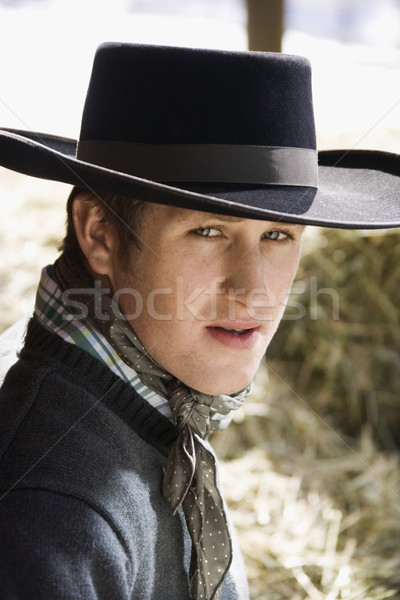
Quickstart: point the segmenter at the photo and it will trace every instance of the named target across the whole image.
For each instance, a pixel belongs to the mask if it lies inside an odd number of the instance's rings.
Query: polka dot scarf
[[[163,496],[173,515],[182,507],[192,543],[192,556],[190,570],[190,584],[194,600],[219,600],[222,584],[229,570],[232,560],[232,543],[222,498],[218,488],[216,464],[214,456],[204,443],[210,431],[223,428],[230,412],[239,408],[249,393],[249,387],[233,396],[210,396],[189,388],[155,362],[145,349],[113,299],[105,293],[92,293],[93,282],[87,273],[79,273],[68,264],[62,255],[56,263],[54,272],[60,286],[65,290],[74,289],[73,299],[87,306],[88,312],[87,320],[107,338],[122,359],[134,369],[144,384],[167,399],[178,434],[168,456],[162,487]]]

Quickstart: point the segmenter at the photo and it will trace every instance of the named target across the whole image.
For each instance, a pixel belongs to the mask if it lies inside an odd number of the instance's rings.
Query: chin
[[[240,392],[250,384],[254,377],[255,371],[250,374],[247,374],[242,377],[238,378],[236,373],[234,378],[229,378],[225,377],[221,379],[217,377],[212,379],[208,378],[202,381],[196,381],[197,385],[192,385],[188,382],[186,384],[202,393],[215,396],[218,395],[231,395]]]

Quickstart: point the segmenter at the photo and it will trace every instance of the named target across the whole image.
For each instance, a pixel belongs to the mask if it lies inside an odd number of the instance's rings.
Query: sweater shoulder
[[[78,600],[103,597],[129,599],[135,576],[135,564],[122,536],[106,518],[84,502],[73,497],[38,489],[20,489],[10,491],[0,502],[0,578],[2,582],[2,592],[8,598],[27,598],[34,597],[39,599],[72,597]],[[21,562],[24,566],[21,572]]]
[[[176,434],[172,425],[129,386],[91,356],[34,324],[33,330],[28,328],[27,340],[18,360],[8,372],[0,391],[0,486],[2,490],[24,486],[33,487],[39,486],[82,497],[105,505],[112,490],[118,490],[122,502],[136,487],[134,497],[136,502],[142,502],[152,486],[159,486],[169,445]],[[33,336],[34,344],[28,339]]]
[[[176,430],[170,422],[136,392],[131,386],[116,375],[104,364],[73,344],[65,342],[61,337],[44,329],[36,319],[32,318],[28,325],[25,341],[18,359],[14,356],[15,350],[0,353],[0,371],[11,363],[0,391],[0,409],[13,429],[34,402],[64,401],[63,408],[74,414],[73,398],[85,397],[88,402],[91,397],[93,405],[106,408],[109,412],[117,416],[143,439],[166,456],[172,443],[176,436]]]

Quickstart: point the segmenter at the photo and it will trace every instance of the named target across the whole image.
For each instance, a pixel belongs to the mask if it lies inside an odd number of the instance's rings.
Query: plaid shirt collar
[[[138,394],[147,401],[162,414],[171,420],[171,411],[167,400],[143,384],[134,369],[127,365],[120,357],[103,335],[83,320],[75,319],[62,302],[62,293],[56,282],[52,277],[52,266],[47,266],[42,271],[37,293],[34,313],[42,325],[50,331],[58,335],[67,342],[74,344],[87,352],[106,366],[124,381],[133,387]]]

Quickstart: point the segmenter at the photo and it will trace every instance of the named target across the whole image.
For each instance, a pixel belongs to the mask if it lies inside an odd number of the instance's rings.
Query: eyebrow
[[[231,216],[222,214],[210,213],[206,211],[193,211],[198,214],[205,215],[211,220],[221,221],[226,222],[236,222],[234,223],[245,221],[246,219],[242,217]],[[267,221],[272,224],[286,226],[290,228],[296,228],[300,227],[305,229],[305,225],[298,223],[289,223],[282,221]]]
[[[212,217],[218,220],[230,222],[240,222],[244,220],[243,218],[225,215],[216,214]]]
[[[225,215],[215,214],[212,217],[217,220],[229,222],[241,222],[247,219],[239,217]],[[301,227],[305,227],[301,224],[295,223],[289,223],[278,221],[265,221],[272,224],[270,225],[278,225],[287,226],[292,228]],[[211,213],[210,216],[211,217]]]
[[[244,218],[240,217],[226,215],[207,212],[208,211],[190,211],[191,214],[189,216],[185,213],[178,216],[178,221],[184,221],[188,218],[193,220],[204,219],[229,222],[241,222],[245,220]]]

